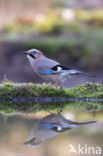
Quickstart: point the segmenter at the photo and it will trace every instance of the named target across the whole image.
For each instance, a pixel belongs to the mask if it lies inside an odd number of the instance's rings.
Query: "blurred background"
[[[2,81],[5,75],[10,80],[17,82],[28,82],[41,83],[42,81],[36,76],[31,67],[27,59],[23,54],[23,50],[27,50],[32,48],[36,48],[44,52],[46,56],[50,57],[61,62],[62,64],[97,75],[97,78],[94,80],[90,78],[84,77],[77,77],[75,82],[75,78],[65,81],[63,84],[64,87],[72,87],[78,84],[84,83],[90,81],[103,82],[103,0],[41,0],[43,1],[37,0],[0,0],[0,81]]]

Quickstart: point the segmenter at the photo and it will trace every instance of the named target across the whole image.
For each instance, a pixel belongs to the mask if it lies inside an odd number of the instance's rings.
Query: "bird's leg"
[[[59,85],[57,84],[55,86],[57,89]]]
[[[57,88],[60,86],[60,82],[57,82],[55,85],[56,89]]]
[[[64,88],[60,85],[61,83],[60,82],[56,84],[56,88],[60,87],[60,89]]]
[[[51,82],[52,86],[55,86],[55,82]]]

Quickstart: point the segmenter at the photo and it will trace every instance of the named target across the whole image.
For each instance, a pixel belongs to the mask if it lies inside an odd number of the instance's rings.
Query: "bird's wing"
[[[62,73],[62,72],[71,70],[71,68],[69,68],[60,64],[58,64],[56,65],[51,67],[45,70],[40,70],[40,74],[46,75],[49,74],[57,74]]]
[[[53,123],[41,123],[40,125],[41,127],[50,128],[50,129],[58,126],[57,124]]]
[[[57,65],[60,64],[60,63],[54,60],[44,57],[40,58],[42,59],[39,59],[36,65],[39,71],[44,71],[48,70]]]
[[[56,114],[52,113],[52,114],[46,116],[39,121],[39,124],[43,124],[41,123],[45,124],[43,123],[52,124],[61,124],[61,123],[58,117],[60,117]]]
[[[56,132],[63,132],[69,130],[73,128],[71,125],[64,125],[52,123],[41,123],[40,126],[41,128],[44,127],[48,129],[51,129]],[[77,127],[76,125],[75,127]]]
[[[80,123],[72,122],[71,120],[71,123],[60,125],[61,124],[49,123],[43,123],[39,126],[51,129],[57,132],[63,132],[69,130],[73,128],[75,128],[82,125],[91,124],[96,122],[97,121],[93,121]]]
[[[44,57],[42,57],[38,62],[36,65],[37,68],[40,74],[44,75],[53,74],[57,74],[63,72],[64,70],[67,71],[71,69],[67,67],[62,65],[58,62],[54,60]]]
[[[41,127],[43,127],[51,129],[55,127],[61,126],[61,123],[59,119],[57,114],[53,114],[53,113],[41,119],[39,123]]]
[[[56,61],[43,56],[43,57],[38,60],[40,61],[37,61],[37,65],[36,63],[35,68],[37,68],[38,72],[42,75],[48,75],[52,74],[50,75],[54,74],[65,73],[64,76],[73,75],[79,74],[87,76],[95,77],[95,76],[90,74],[84,73],[80,71],[70,68],[60,64],[60,63]]]

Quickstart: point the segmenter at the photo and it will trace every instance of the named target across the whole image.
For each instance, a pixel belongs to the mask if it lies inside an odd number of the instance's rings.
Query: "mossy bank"
[[[68,105],[70,109],[74,109],[74,108],[79,110],[90,111],[99,110],[103,110],[103,86],[100,84],[91,83],[87,83],[83,85],[77,86],[78,87],[68,89],[64,88],[61,89],[60,87],[56,88],[54,86],[45,84],[41,85],[39,84],[27,83],[29,84],[24,83],[20,84],[21,83],[13,83],[8,81],[1,84],[0,85],[0,111],[7,112],[23,111],[28,112],[34,112],[43,110],[47,111],[54,110],[62,109],[64,107]]]

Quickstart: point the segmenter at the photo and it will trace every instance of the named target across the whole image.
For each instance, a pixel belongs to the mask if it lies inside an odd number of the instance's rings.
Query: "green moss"
[[[101,98],[103,99],[103,87],[101,84],[87,83],[85,85],[81,85],[74,88],[66,89],[64,88],[60,89],[60,87],[56,88],[54,86],[45,84],[45,82],[43,85],[30,83],[26,84],[27,83],[18,84],[20,83],[13,83],[9,81],[4,81],[0,86],[0,99],[5,100],[1,102],[0,103],[0,111],[2,111],[8,113],[17,111],[34,112],[43,110],[46,111],[61,109],[67,106],[71,109],[85,110],[86,111],[103,110],[103,106],[102,102],[96,102],[96,99],[97,100]],[[66,98],[73,98],[75,102],[67,102],[66,99],[62,102],[60,100],[61,97]],[[91,98],[95,99],[95,101],[95,102],[83,102],[83,99],[88,99]],[[38,102],[33,102],[32,99],[30,99],[28,98],[32,98],[36,99],[37,97],[40,98],[39,104]],[[43,102],[44,98],[48,98],[49,96],[50,98],[52,100]],[[54,99],[57,98],[58,98],[58,102]],[[82,98],[79,100],[77,100],[77,98]]]
[[[85,97],[92,98],[103,98],[103,86],[100,84],[91,83],[87,83],[83,85],[77,86],[78,87],[68,89],[64,88],[60,89],[60,87],[56,88],[54,86],[46,84],[45,83],[41,85],[39,84],[27,83],[29,84],[24,83],[20,84],[21,83],[13,83],[9,81],[7,82],[3,82],[0,86],[0,98],[6,98],[23,97],[56,97],[62,97],[79,98],[87,98]]]
[[[85,102],[71,102],[65,103],[67,102],[59,103],[61,102],[57,103],[42,103],[26,102],[14,102],[10,101],[8,102],[0,102],[0,112],[11,113],[19,112],[26,113],[33,113],[41,111],[47,112],[48,111],[56,111],[64,109],[65,107],[69,109],[70,110],[75,110],[89,112],[99,111],[103,110],[103,105],[102,103],[88,102],[89,103]]]

